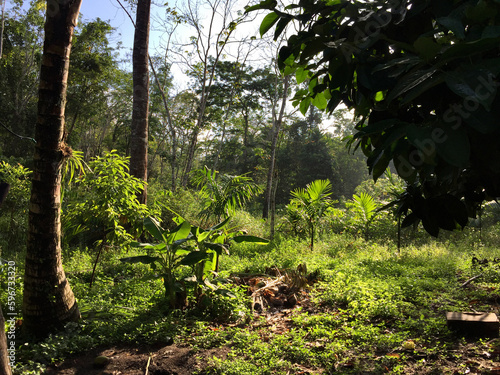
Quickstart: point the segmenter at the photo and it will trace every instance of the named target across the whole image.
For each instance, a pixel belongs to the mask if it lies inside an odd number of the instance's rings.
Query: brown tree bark
[[[144,181],[147,181],[148,152],[148,124],[149,90],[149,79],[148,58],[151,0],[139,0],[137,6],[133,53],[133,108],[131,130],[130,153],[130,173],[134,176]],[[143,193],[139,196],[140,203],[146,203],[147,199],[147,191],[145,186]]]
[[[82,0],[68,0],[64,1],[48,0],[45,27],[45,39],[40,78],[38,116],[35,132],[36,145],[35,149],[29,217],[28,240],[25,267],[23,305],[23,329],[34,338],[40,338],[57,328],[62,328],[66,322],[77,320],[80,315],[76,301],[62,267],[61,252],[61,226],[60,217],[61,195],[61,167],[63,159],[69,156],[71,150],[63,142],[65,119],[66,90],[72,37],[77,21]]]
[[[7,341],[5,331],[5,322],[1,308],[0,309],[0,375],[11,375],[11,370],[7,353]]]

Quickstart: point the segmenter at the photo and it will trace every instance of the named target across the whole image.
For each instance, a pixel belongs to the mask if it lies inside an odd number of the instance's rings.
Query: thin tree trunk
[[[0,309],[0,375],[11,375],[11,370],[7,353],[7,340],[5,330],[5,322],[1,308]]]
[[[268,173],[267,176],[267,181],[265,195],[265,200],[263,208],[263,218],[266,219],[268,218],[270,209],[271,201],[273,178],[275,165],[276,153],[278,138],[284,114],[284,110],[286,105],[287,96],[287,92],[289,87],[289,77],[287,76],[284,80],[283,94],[281,106],[279,116],[276,117],[275,113],[275,109],[273,105],[273,126],[271,148],[271,153]]]
[[[136,22],[134,38],[133,57],[133,108],[131,130],[130,153],[130,173],[134,176],[146,182],[147,181],[148,133],[149,85],[149,68],[148,70],[149,56],[148,52],[149,44],[150,14],[151,0],[139,0],[137,6]],[[142,193],[138,198],[141,203],[146,203],[147,199],[147,191],[145,187]]]
[[[198,137],[199,131],[199,127],[197,126],[193,131],[191,141],[188,150],[186,165],[183,172],[182,179],[182,187],[187,187],[188,182],[190,173],[192,168],[192,164],[194,159]]]
[[[172,139],[170,164],[172,169],[171,182],[171,190],[174,191],[176,190],[176,182],[174,170],[175,170],[177,161],[176,159],[177,147],[177,136],[175,126],[174,126],[167,100],[167,98],[164,90],[160,83],[152,62],[150,57],[149,59],[150,65],[158,88],[160,92],[165,110],[167,123],[170,130],[171,139]]]
[[[2,17],[0,29],[0,59],[2,59],[3,53],[3,38],[4,34],[5,18],[5,6],[6,0],[2,0],[2,13],[1,17]]]
[[[241,170],[240,174],[248,172],[248,163],[249,165],[248,158],[248,150],[249,142],[248,138],[249,128],[249,118],[248,113],[245,112],[243,117],[244,119],[244,125],[243,146],[243,153],[242,157],[243,163],[243,167]]]
[[[274,239],[275,231],[275,226],[276,206],[275,201],[277,188],[279,180],[276,178],[273,185],[274,185],[271,197],[271,208],[270,229],[270,239],[272,240]],[[276,175],[278,174],[277,172]]]
[[[48,1],[45,25],[45,38],[39,89],[38,118],[35,130],[36,147],[35,146],[31,196],[29,208],[29,218],[28,239],[25,266],[23,305],[23,329],[30,335],[41,339],[54,329],[61,328],[68,322],[78,320],[80,315],[76,301],[62,267],[61,252],[61,225],[60,218],[61,196],[61,168],[63,159],[70,155],[71,149],[63,143],[67,80],[72,37],[77,21],[82,0],[69,0],[62,2]]]

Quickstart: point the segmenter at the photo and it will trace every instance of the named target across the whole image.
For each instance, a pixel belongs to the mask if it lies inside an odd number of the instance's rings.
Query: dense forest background
[[[203,61],[192,64],[185,72],[191,77],[187,89],[178,90],[168,62],[160,56],[151,57],[156,75],[151,74],[149,124],[149,183],[173,190],[180,186],[189,186],[186,167],[189,157],[188,149],[197,135],[193,170],[206,166],[223,174],[239,175],[246,174],[259,184],[265,184],[271,146],[273,114],[281,103],[277,100],[284,95],[291,97],[298,87],[292,86],[283,94],[283,78],[273,65],[255,68],[250,64],[233,58]],[[123,156],[129,155],[131,118],[132,72],[120,60],[119,47],[113,47],[109,40],[116,37],[110,25],[101,19],[78,25],[74,38],[68,86],[65,141],[72,149],[83,153],[83,159],[86,163],[107,151],[116,150]],[[354,125],[349,113],[340,111],[334,117],[326,118],[312,108],[304,117],[287,104],[278,142],[276,165],[277,169],[276,204],[281,205],[288,203],[291,190],[302,187],[316,179],[329,179],[333,186],[333,194],[336,199],[351,197],[357,185],[368,178],[366,166],[358,154],[350,155],[341,139],[351,133]],[[5,21],[3,54],[1,74],[2,122],[1,153],[4,161],[30,168],[36,115],[38,80],[43,39],[43,10],[38,2],[33,2],[27,11],[19,5],[9,12]],[[212,73],[210,90],[201,128],[196,123],[200,107],[200,92],[206,80],[198,75],[202,64]],[[324,131],[324,124],[334,124],[337,132]]]

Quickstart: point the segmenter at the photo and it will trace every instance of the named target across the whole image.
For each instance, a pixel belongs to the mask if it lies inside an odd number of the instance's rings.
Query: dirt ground
[[[46,374],[51,375],[55,374],[62,375],[147,375],[189,375],[201,369],[208,358],[215,356],[222,358],[226,356],[228,350],[224,348],[213,349],[202,352],[193,353],[189,348],[175,345],[170,346],[152,347],[133,348],[135,347],[115,347],[104,349],[96,349],[76,357],[67,359],[65,362],[47,369]],[[104,356],[108,358],[109,362],[101,366],[97,366],[93,363],[98,356]]]

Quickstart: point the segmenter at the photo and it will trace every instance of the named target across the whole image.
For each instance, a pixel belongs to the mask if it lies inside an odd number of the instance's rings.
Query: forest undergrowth
[[[175,345],[188,348],[193,357],[207,350],[214,350],[212,357],[204,359],[193,373],[204,374],[273,374],[340,373],[344,374],[421,373],[443,374],[496,373],[499,365],[500,340],[464,337],[448,329],[445,316],[446,311],[477,311],[498,313],[500,266],[494,260],[500,257],[498,242],[498,226],[493,226],[479,238],[479,233],[471,229],[449,234],[445,233],[437,240],[428,239],[417,245],[403,246],[399,251],[393,242],[370,240],[347,234],[325,234],[311,251],[307,240],[279,237],[267,245],[233,244],[228,255],[221,256],[219,276],[227,281],[224,287],[232,293],[222,295],[207,291],[202,303],[192,303],[184,310],[172,310],[166,302],[164,285],[148,265],[123,263],[118,259],[138,251],[132,248],[125,253],[103,252],[93,284],[89,289],[94,255],[76,249],[65,253],[65,268],[82,313],[81,322],[69,324],[65,330],[40,343],[19,345],[17,374],[35,374],[69,357],[76,356],[93,348],[127,344],[133,347]],[[301,269],[306,281],[296,289],[296,304],[285,306],[268,302],[256,309],[252,300],[252,282],[263,289],[286,273],[291,274]],[[478,265],[473,259],[490,260],[487,265]],[[278,294],[276,288],[269,288],[269,293]]]

